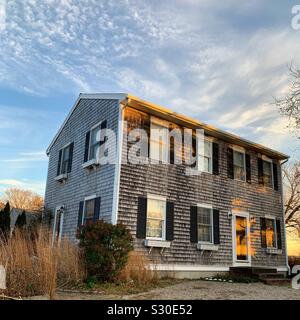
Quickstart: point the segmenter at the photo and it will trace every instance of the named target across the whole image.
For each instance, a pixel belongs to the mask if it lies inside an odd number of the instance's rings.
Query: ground
[[[289,286],[271,286],[260,283],[253,283],[249,284],[239,283],[222,283],[209,281],[193,280],[186,280],[175,283],[176,284],[158,288],[145,292],[127,295],[113,294],[87,294],[60,292],[57,298],[67,300],[75,299],[90,300],[108,300],[112,299],[121,300],[121,299],[128,300],[167,300],[171,299],[182,300],[188,299],[195,300],[263,300],[280,300],[284,299],[289,300],[300,300],[300,290],[293,289]]]

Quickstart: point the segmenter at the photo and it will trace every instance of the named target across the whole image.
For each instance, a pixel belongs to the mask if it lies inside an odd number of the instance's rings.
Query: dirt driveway
[[[113,295],[108,296],[102,295],[97,295],[69,293],[60,293],[57,299],[103,300],[115,299],[119,300],[123,299],[138,300],[164,300],[174,299],[183,300],[187,299],[198,300],[234,300],[238,299],[247,300],[261,300],[265,299],[270,300],[282,299],[295,300],[300,300],[300,290],[295,290],[290,287],[274,286],[270,286],[260,283],[245,284],[233,283],[222,283],[198,280],[194,281],[184,281],[181,283],[163,288],[159,288],[143,293],[123,296]]]

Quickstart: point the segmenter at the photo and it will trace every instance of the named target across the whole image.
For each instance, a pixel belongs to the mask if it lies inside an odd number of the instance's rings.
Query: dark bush
[[[79,245],[83,250],[86,263],[88,278],[94,278],[101,282],[114,280],[127,263],[129,253],[133,248],[131,235],[128,229],[122,224],[113,225],[102,220],[81,227],[78,232],[77,236],[79,240]]]

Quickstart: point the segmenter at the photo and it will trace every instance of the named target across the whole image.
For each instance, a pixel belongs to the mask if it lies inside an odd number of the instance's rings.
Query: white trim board
[[[150,267],[151,270],[164,271],[206,271],[225,272],[229,272],[230,268],[235,266],[210,265],[193,265],[185,264],[187,265],[173,264],[160,264],[154,265],[156,264],[151,264]],[[284,272],[289,270],[286,266],[277,266],[279,267],[273,266],[249,266],[253,268],[275,269],[279,272]]]
[[[62,131],[64,127],[76,109],[81,99],[96,99],[111,100],[115,100],[122,101],[127,98],[128,94],[126,93],[109,93],[89,94],[83,94],[81,93],[75,102],[71,110],[56,134],[46,151],[46,154],[49,155],[51,150],[51,149]]]

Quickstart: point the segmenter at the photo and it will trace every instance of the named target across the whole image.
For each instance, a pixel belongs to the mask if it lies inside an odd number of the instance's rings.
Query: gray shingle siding
[[[228,211],[235,209],[247,211],[250,215],[255,217],[255,222],[251,227],[252,266],[286,266],[286,261],[283,228],[284,224],[283,219],[281,197],[281,186],[280,165],[278,170],[279,191],[263,187],[258,185],[257,154],[251,150],[251,184],[227,178],[227,147],[231,147],[227,143],[219,140],[219,175],[203,173],[199,176],[186,176],[185,171],[186,167],[182,165],[140,165],[122,164],[121,169],[119,199],[118,221],[126,224],[130,229],[134,237],[136,236],[138,205],[138,197],[145,197],[148,193],[166,197],[168,201],[174,202],[174,238],[170,249],[166,249],[161,255],[159,248],[153,249],[149,255],[149,248],[144,247],[143,240],[135,239],[136,250],[142,251],[157,263],[171,264],[216,265],[231,266],[233,261],[232,242],[232,220],[228,218]],[[202,254],[190,240],[190,206],[194,206],[200,203],[209,204],[220,211],[220,239],[219,250],[211,253],[207,251]],[[282,230],[283,254],[275,255],[267,255],[261,246],[260,225],[260,218],[266,214],[271,214],[281,220]],[[128,127],[133,128],[134,125],[129,123]]]
[[[45,206],[54,213],[56,206],[61,205],[65,205],[65,210],[62,234],[74,240],[76,232],[79,206],[79,202],[84,200],[86,196],[96,195],[101,197],[100,217],[110,222],[112,214],[114,186],[115,165],[111,164],[107,164],[99,167],[92,172],[81,167],[84,161],[85,139],[86,133],[95,125],[101,121],[107,120],[107,128],[112,129],[117,135],[118,129],[119,103],[118,100],[81,99],[78,105],[64,127],[51,149],[49,157],[49,165],[45,199]],[[72,171],[64,184],[55,181],[57,170],[59,151],[63,146],[74,141],[74,149]]]

